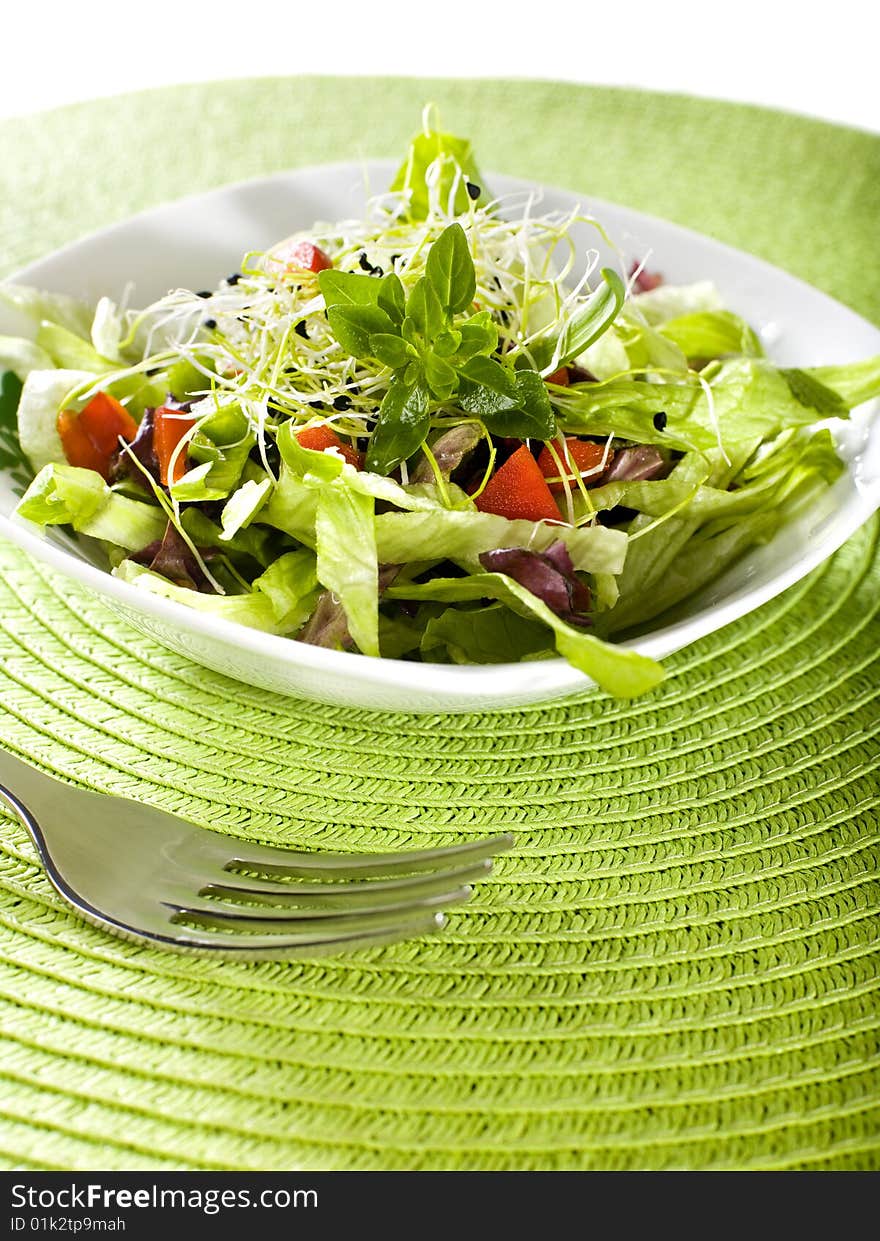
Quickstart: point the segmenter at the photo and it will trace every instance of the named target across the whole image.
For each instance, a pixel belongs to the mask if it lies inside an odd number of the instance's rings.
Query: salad
[[[36,320],[35,339],[0,338],[5,397],[17,406],[18,441],[33,474],[15,512],[37,526],[62,525],[103,544],[113,573],[137,588],[293,640],[374,657],[456,663],[502,663],[562,656],[612,694],[628,697],[651,689],[664,675],[658,663],[615,643],[687,599],[834,481],[842,470],[828,423],[880,392],[880,357],[843,366],[780,368],[768,360],[757,332],[723,305],[710,281],[674,288],[640,264],[599,268],[598,251],[578,252],[570,230],[586,221],[609,246],[600,224],[580,214],[542,213],[537,194],[493,199],[466,140],[441,132],[429,110],[388,191],[371,201],[364,219],[317,225],[245,259],[213,289],[173,291],[139,311],[102,298],[95,307],[14,284],[0,285],[0,295]]]

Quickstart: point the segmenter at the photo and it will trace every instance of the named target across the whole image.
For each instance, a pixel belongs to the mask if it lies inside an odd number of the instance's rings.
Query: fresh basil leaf
[[[449,330],[440,334],[433,343],[433,352],[438,357],[449,358],[456,354],[461,344],[461,333],[457,330]]]
[[[377,302],[378,306],[383,309],[395,325],[400,326],[403,321],[405,313],[405,293],[403,285],[398,276],[392,272],[377,281],[373,278],[367,277],[367,279],[374,279],[374,283],[378,285]]]
[[[461,364],[478,355],[489,355],[495,350],[498,340],[498,333],[488,311],[481,311],[459,324],[456,329],[460,336],[460,343],[455,356],[455,361]]]
[[[424,440],[430,425],[430,409],[428,392],[422,384],[408,385],[397,376],[393,376],[380,408],[377,424],[371,435],[365,462],[365,469],[381,474],[387,474],[418,449]]]
[[[338,342],[354,357],[363,358],[372,356],[370,340],[374,334],[395,335],[394,325],[387,314],[377,305],[348,305],[333,305],[328,308],[328,321]]]
[[[467,412],[479,417],[493,434],[523,438],[551,439],[555,433],[556,421],[543,379],[537,372],[530,370],[510,371],[494,360],[483,357],[475,357],[460,370],[464,379],[460,387],[458,403]]]
[[[461,387],[459,403],[464,410],[481,418],[485,418],[499,411],[517,408],[519,398],[514,374],[494,360],[483,356],[476,356],[460,368],[460,373],[468,382]]]
[[[428,353],[424,358],[423,362],[426,380],[431,391],[436,398],[441,401],[448,400],[454,393],[458,386],[458,375],[456,371],[448,362],[432,353]]]
[[[516,385],[519,402],[519,409],[525,421],[518,425],[528,425],[530,429],[525,434],[521,431],[506,431],[501,434],[512,434],[525,438],[530,437],[545,440],[551,439],[556,434],[556,423],[546,386],[541,376],[536,371],[527,370],[516,372]]]
[[[603,268],[601,274],[604,281],[585,301],[566,324],[557,350],[556,365],[562,365],[576,357],[601,336],[614,320],[619,312],[625,299],[625,288],[618,274],[611,269]]]
[[[412,355],[412,348],[399,336],[387,333],[377,333],[370,336],[369,341],[370,354],[385,365],[395,369],[405,366]]]
[[[327,269],[320,272],[318,278],[320,288],[328,308],[335,305],[372,306],[378,305],[384,282],[367,275],[342,272],[335,269]]]
[[[841,396],[814,376],[801,369],[782,369],[778,372],[785,380],[792,395],[799,404],[824,416],[845,416],[848,411],[848,405]]]
[[[445,311],[450,315],[462,312],[472,303],[476,289],[475,271],[464,230],[460,224],[454,223],[445,229],[429,250],[426,262],[426,276]]]
[[[421,277],[414,286],[407,301],[406,312],[407,318],[425,342],[431,342],[448,326],[448,317],[438,298],[436,291],[426,277]]]

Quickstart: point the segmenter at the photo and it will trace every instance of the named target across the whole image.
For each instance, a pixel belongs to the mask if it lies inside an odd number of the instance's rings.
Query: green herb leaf
[[[385,365],[395,369],[405,366],[413,353],[412,346],[408,345],[400,336],[387,333],[377,333],[370,336],[369,341],[369,348],[370,354]]]
[[[441,305],[450,316],[463,311],[472,303],[476,289],[475,271],[464,230],[460,224],[454,223],[445,229],[430,248],[426,262],[426,276],[437,296]]]
[[[383,309],[395,325],[400,326],[403,321],[405,313],[405,293],[403,285],[398,276],[392,272],[377,281],[373,278],[369,277],[378,287],[377,298],[378,306]]]
[[[381,474],[387,474],[418,449],[424,440],[430,425],[430,409],[428,392],[422,384],[407,385],[399,376],[394,376],[380,408],[377,424],[371,435],[365,463],[366,469]]]
[[[458,324],[456,330],[460,336],[460,343],[455,355],[455,361],[460,364],[477,355],[490,355],[496,348],[498,341],[498,332],[488,311],[481,311]]]
[[[387,288],[383,290],[384,280],[380,281],[371,276],[344,272],[334,269],[327,269],[320,272],[318,277],[319,285],[327,307],[338,305],[363,306],[378,306],[380,293],[387,292]]]
[[[611,269],[603,268],[601,274],[604,281],[579,308],[565,326],[557,352],[556,365],[561,365],[577,357],[605,331],[615,319],[625,299],[625,288],[618,274]]]
[[[493,433],[520,438],[536,438],[544,440],[552,438],[556,428],[555,417],[544,382],[538,372],[527,370],[512,372],[492,359],[480,356],[472,359],[460,370],[466,381],[461,384],[458,401],[464,410],[480,418]]]
[[[433,353],[427,353],[423,359],[425,378],[432,394],[440,401],[448,401],[456,391],[459,385],[459,378],[457,372],[447,361]]]
[[[348,305],[333,305],[328,308],[328,320],[338,342],[355,358],[364,358],[372,356],[371,347],[371,338],[375,335],[395,335],[394,324],[385,311],[377,305],[350,304]]]
[[[425,342],[430,343],[445,330],[448,324],[448,318],[433,286],[426,277],[421,277],[414,286],[407,301],[406,311],[408,320]]]

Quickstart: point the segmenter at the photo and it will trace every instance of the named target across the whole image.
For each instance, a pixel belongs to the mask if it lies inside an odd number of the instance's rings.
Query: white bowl
[[[51,529],[42,537],[9,517],[17,501],[10,477],[0,472],[0,534],[94,593],[139,631],[197,662],[255,686],[330,703],[413,712],[462,711],[513,707],[583,691],[591,682],[561,659],[514,664],[463,667],[378,659],[313,647],[204,615],[113,578],[67,535]],[[173,287],[208,288],[237,266],[244,251],[262,248],[313,222],[361,215],[367,194],[384,190],[393,172],[391,163],[313,167],[226,187],[154,209],[68,246],[14,274],[15,281],[94,301],[104,294],[117,298],[132,284],[131,305],[144,305]],[[543,207],[566,211],[578,204],[601,220],[610,236],[634,257],[652,251],[651,263],[673,284],[709,279],[716,284],[726,305],[775,338],[769,353],[782,365],[813,365],[853,361],[880,352],[880,331],[849,309],[775,267],[695,233],[606,201],[580,199],[565,190],[544,188]],[[833,553],[880,505],[880,433],[875,401],[834,432],[848,470],[809,512],[787,525],[770,544],[753,550],[688,603],[683,617],[625,645],[660,659],[748,613],[793,584]],[[488,180],[496,194],[536,189],[530,183],[494,175]],[[0,332],[26,334],[30,325],[0,307]],[[596,232],[576,225],[584,250],[596,244]]]

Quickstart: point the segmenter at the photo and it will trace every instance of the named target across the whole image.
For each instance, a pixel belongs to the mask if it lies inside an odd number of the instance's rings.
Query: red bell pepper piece
[[[481,494],[474,499],[478,510],[503,516],[511,520],[522,519],[533,521],[544,520],[562,521],[562,515],[552,495],[538,463],[526,446],[522,445],[494,474]]]
[[[563,366],[544,378],[547,384],[555,384],[561,386],[570,386],[570,375],[567,366]]]
[[[272,259],[286,265],[288,270],[297,269],[315,273],[332,268],[332,261],[325,252],[311,242],[301,241],[278,247],[272,251]]]
[[[129,442],[135,438],[138,428],[137,423],[121,403],[108,392],[98,392],[79,413],[65,409],[58,415],[57,426],[66,458],[71,465],[95,470],[109,481],[111,459],[118,449],[120,437]]]
[[[154,417],[154,448],[159,465],[161,485],[169,486],[179,482],[186,472],[186,450],[181,450],[174,463],[173,474],[169,479],[172,457],[177,446],[198,419],[176,409],[163,406],[156,409]]]
[[[605,457],[605,446],[590,441],[566,437],[565,441],[567,453],[556,448],[557,454],[565,466],[568,459],[571,464],[567,470],[562,474],[548,447],[543,448],[538,458],[538,466],[543,476],[548,480],[550,491],[555,494],[563,492],[565,488],[562,478],[567,478],[570,485],[575,486],[577,475],[595,471]],[[610,465],[613,454],[609,454],[608,461]],[[593,476],[593,480],[598,479],[598,473]]]
[[[306,428],[296,433],[296,437],[301,446],[307,449],[315,451],[323,451],[328,448],[336,448],[347,462],[357,469],[361,469],[363,464],[362,455],[347,442],[337,435],[330,426],[325,424]]]

